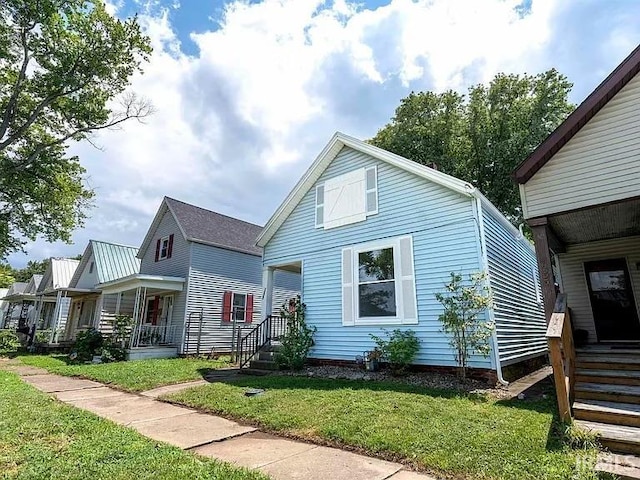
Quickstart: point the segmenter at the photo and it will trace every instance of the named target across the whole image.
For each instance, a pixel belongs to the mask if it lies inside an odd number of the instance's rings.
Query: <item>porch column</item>
[[[49,341],[49,343],[54,343],[56,339],[56,333],[59,325],[61,313],[61,307],[62,291],[57,291],[56,302],[54,309],[51,325],[51,331]]]
[[[261,305],[262,305],[262,321],[268,316],[272,314],[273,304],[273,288],[274,268],[266,266],[263,269],[263,292]]]
[[[553,249],[556,253],[560,253],[564,251],[564,245],[557,238],[548,224],[548,219],[545,217],[527,221],[532,228],[535,245],[535,249],[541,285],[546,320],[548,325],[553,312],[556,300],[556,292],[552,264],[552,257],[551,250]]]

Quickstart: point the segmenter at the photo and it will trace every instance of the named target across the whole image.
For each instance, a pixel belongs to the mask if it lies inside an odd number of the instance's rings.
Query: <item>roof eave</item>
[[[512,177],[518,184],[524,184],[538,171],[592,118],[640,71],[640,45],[638,45],[616,68],[543,142],[514,170]]]
[[[450,189],[465,196],[472,196],[475,189],[471,184],[446,174],[429,168],[405,158],[337,131],[329,142],[304,174],[290,193],[269,220],[256,240],[256,245],[263,248],[273,236],[313,184],[310,182],[317,170],[324,165],[323,169],[315,176],[319,177],[344,146],[348,147],[366,154]]]

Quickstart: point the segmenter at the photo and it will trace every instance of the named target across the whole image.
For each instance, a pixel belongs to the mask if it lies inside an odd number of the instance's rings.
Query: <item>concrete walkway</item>
[[[435,480],[430,476],[404,470],[401,464],[381,460],[334,448],[325,447],[266,434],[252,427],[243,425],[223,418],[155,400],[156,396],[202,384],[204,381],[158,388],[141,394],[124,393],[93,381],[53,375],[34,367],[7,365],[3,367],[22,376],[24,381],[66,403],[92,412],[100,416],[129,427],[154,440],[165,442],[206,457],[210,457],[262,471],[276,480],[348,480]]]

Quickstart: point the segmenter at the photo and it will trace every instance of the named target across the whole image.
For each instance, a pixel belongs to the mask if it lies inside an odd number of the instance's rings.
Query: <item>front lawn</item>
[[[129,391],[138,392],[161,386],[201,379],[207,371],[230,366],[229,358],[225,357],[217,360],[209,360],[193,358],[153,359],[97,364],[68,364],[68,357],[61,355],[48,356],[44,355],[23,355],[17,357],[23,364],[43,368],[52,373],[68,376],[78,376],[109,384]]]
[[[253,480],[266,480],[267,476],[216,461],[195,456],[182,450],[147,439],[136,432],[100,418],[90,413],[62,404],[21,381],[17,375],[0,370],[0,474],[3,479],[97,480],[140,479],[169,479]]]
[[[594,449],[575,451],[564,445],[561,439],[561,428],[554,416],[555,404],[553,399],[534,401],[501,401],[394,383],[320,379],[283,376],[270,376],[243,379],[197,387],[168,396],[169,400],[233,418],[247,420],[269,430],[300,438],[352,446],[382,457],[399,460],[435,474],[451,478],[495,479],[582,479],[595,478],[590,471],[596,453]],[[247,388],[263,388],[265,392],[252,398],[244,395]]]

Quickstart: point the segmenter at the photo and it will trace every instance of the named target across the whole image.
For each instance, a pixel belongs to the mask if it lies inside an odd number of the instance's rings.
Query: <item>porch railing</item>
[[[237,360],[239,364],[240,368],[244,368],[261,349],[273,340],[277,340],[286,332],[287,324],[287,319],[278,315],[270,315],[246,335],[239,340],[238,352],[238,356]]]
[[[175,345],[177,335],[177,326],[173,325],[136,325],[132,333],[132,338],[131,347],[137,347],[161,345]]]
[[[575,380],[575,351],[571,323],[570,310],[567,306],[567,298],[565,294],[559,294],[549,323],[546,335],[548,343],[551,362],[553,369],[555,386],[560,417],[564,421],[570,421],[572,417],[571,408],[574,396]]]

